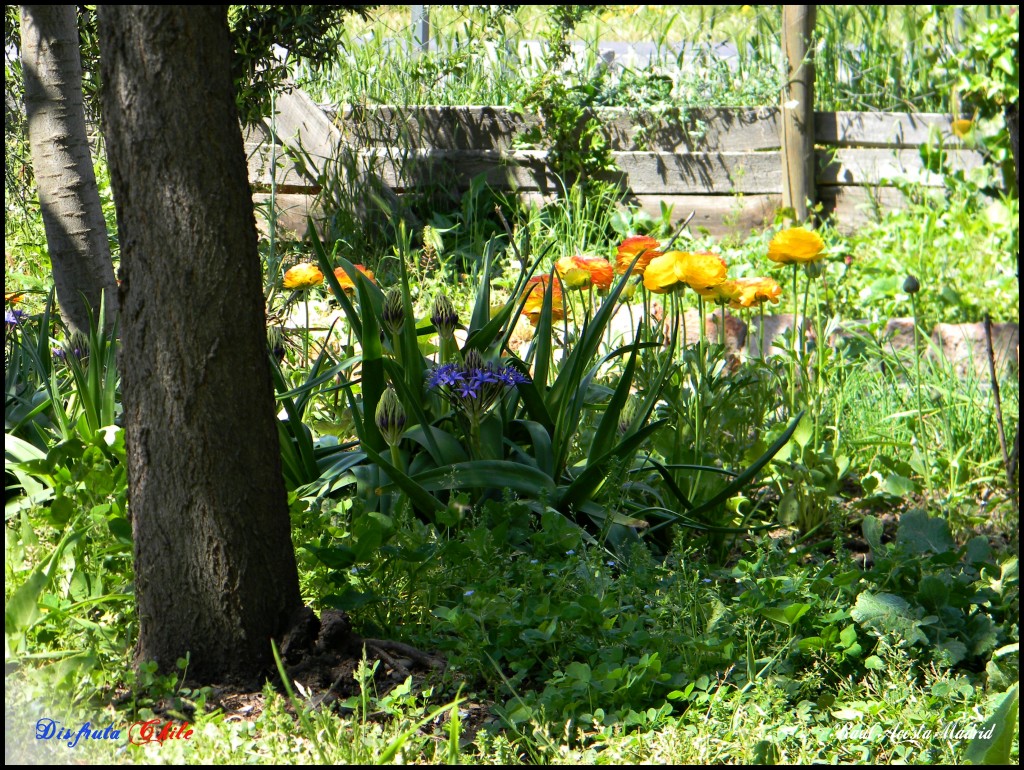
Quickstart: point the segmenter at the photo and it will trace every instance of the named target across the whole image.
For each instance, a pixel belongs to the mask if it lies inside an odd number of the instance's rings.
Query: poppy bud
[[[903,291],[911,295],[916,294],[920,289],[920,284],[917,278],[912,275],[908,275],[903,284]]]

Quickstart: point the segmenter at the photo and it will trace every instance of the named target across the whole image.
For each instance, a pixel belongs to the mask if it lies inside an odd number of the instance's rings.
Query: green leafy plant
[[[998,566],[989,562],[993,555],[985,537],[974,537],[963,547],[957,547],[944,520],[930,517],[922,510],[912,510],[901,517],[895,543],[883,544],[881,523],[872,516],[865,517],[862,530],[875,558],[874,567],[864,575],[872,587],[859,595],[850,615],[860,626],[886,644],[904,649],[917,645],[941,666],[955,666],[982,659],[1007,640],[1005,620],[1013,621],[1018,594],[1017,561],[1010,558]]]

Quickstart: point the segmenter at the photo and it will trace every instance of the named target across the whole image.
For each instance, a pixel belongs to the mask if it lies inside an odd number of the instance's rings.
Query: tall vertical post
[[[816,16],[816,5],[782,5],[782,48],[787,62],[787,80],[783,95],[781,114],[781,153],[783,176],[783,205],[794,210],[798,223],[808,219],[808,201],[816,200],[814,138],[814,69],[811,42]]]
[[[411,11],[412,23],[413,27],[414,49],[416,54],[425,53],[429,51],[430,34],[429,13],[430,5],[411,5]]]

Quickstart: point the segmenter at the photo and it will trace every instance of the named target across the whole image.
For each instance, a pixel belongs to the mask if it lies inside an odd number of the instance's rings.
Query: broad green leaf
[[[812,608],[809,604],[801,603],[792,603],[783,607],[774,607],[762,608],[760,611],[763,616],[774,622],[787,626],[792,626],[805,614]]]
[[[510,439],[519,440],[516,434],[520,431],[526,434],[533,448],[532,455],[537,464],[538,468],[553,477],[554,471],[554,463],[550,435],[541,423],[529,420],[514,420],[509,425]]]
[[[1011,764],[1011,755],[1013,739],[1018,727],[1019,691],[1019,684],[1017,682],[998,699],[994,713],[979,729],[979,735],[972,740],[965,753],[965,760],[972,764],[982,764],[1005,765]]]
[[[923,554],[929,552],[939,554],[954,550],[956,546],[950,533],[949,526],[945,520],[928,516],[924,510],[915,509],[906,513],[901,517],[896,539],[898,544],[902,546],[912,553]]]
[[[879,634],[892,634],[905,640],[911,644],[928,641],[920,627],[922,622],[911,615],[909,604],[901,597],[892,594],[863,591],[857,598],[855,605],[851,610],[851,618],[862,626]]]
[[[881,540],[883,532],[883,526],[879,519],[870,515],[866,515],[862,522],[862,531],[867,542],[876,558],[885,553]]]
[[[793,440],[798,444],[802,451],[812,438],[813,430],[813,422],[809,419],[800,421],[793,433]]]

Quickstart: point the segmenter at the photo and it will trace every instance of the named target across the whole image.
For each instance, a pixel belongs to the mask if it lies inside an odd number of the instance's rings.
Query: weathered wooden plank
[[[928,141],[933,131],[937,131],[950,148],[959,146],[959,142],[952,133],[952,116],[947,114],[921,113],[916,114],[881,112],[877,113],[854,112],[815,112],[817,142],[823,144],[844,147],[888,147],[896,149],[908,149],[915,148]]]
[[[687,154],[633,152],[614,154],[614,160],[622,171],[605,174],[603,178],[635,193],[694,194],[773,193],[781,191],[778,168],[778,157],[773,153],[691,153]],[[493,151],[408,151],[400,155],[384,150],[367,149],[357,152],[360,168],[379,177],[398,191],[426,184],[466,186],[475,176],[482,175],[487,183],[498,188],[556,193],[562,189],[560,180],[547,168],[545,152],[521,150],[505,153]]]
[[[869,223],[878,221],[885,212],[906,206],[906,197],[895,187],[870,187],[823,185],[818,188],[818,200],[822,204],[823,212],[832,217],[838,230],[843,234],[849,234]]]
[[[539,122],[539,116],[514,114],[508,107],[438,106],[407,107],[387,106],[359,107],[347,106],[337,111],[324,108],[345,141],[362,146],[406,146],[411,149],[448,149],[511,150],[516,137]],[[613,151],[730,152],[779,149],[778,108],[758,108],[680,109],[662,116],[632,114],[624,108],[603,108],[593,112],[603,125]],[[949,114],[917,113],[815,112],[815,137],[820,145],[847,147],[890,147],[909,150],[927,142],[934,130],[952,147],[957,146]]]
[[[270,144],[262,144],[249,144],[245,146],[250,181],[257,190],[269,190],[272,183],[276,185],[280,192],[314,192],[319,189],[314,170],[298,166],[288,156],[285,150],[279,146],[274,150]]]
[[[693,214],[689,227],[694,233],[704,229],[711,235],[718,238],[730,235],[744,235],[753,230],[763,229],[773,221],[776,212],[781,206],[781,193],[732,196],[728,195],[668,195],[646,194],[630,196],[627,203],[638,206],[646,213],[655,218],[660,218],[662,204],[671,207],[671,221],[676,227]]]
[[[286,164],[282,192],[309,193],[318,191],[322,185],[331,185],[334,177],[343,172],[339,161],[353,152],[343,144],[341,133],[319,105],[315,104],[305,92],[298,88],[280,94],[275,101],[275,113],[271,119],[264,121],[264,129],[272,133],[290,150],[291,164]],[[364,177],[358,180],[363,184],[372,183],[376,194],[393,205],[397,205],[397,199],[393,190],[379,178],[369,179]],[[261,164],[263,176],[251,177],[257,189],[266,188],[269,182],[267,171],[272,165],[264,159]],[[357,161],[348,167],[358,176],[361,172],[361,166]]]
[[[308,216],[312,215],[316,222],[321,218],[321,213],[315,205],[317,199],[316,195],[280,193],[275,196],[277,212],[276,231],[277,237],[283,240],[294,238],[303,239],[308,233]],[[257,226],[262,233],[269,233],[268,217],[270,197],[270,193],[254,193],[253,201],[260,209],[256,216]]]
[[[819,184],[852,185],[864,186],[891,184],[893,180],[903,180],[941,188],[944,183],[943,176],[924,170],[919,153],[915,150],[863,149],[836,149],[830,161],[830,151],[818,151],[819,169],[817,177]],[[980,153],[972,150],[947,150],[950,167],[955,170],[969,170],[982,166],[984,161]]]
[[[412,150],[400,153],[386,148],[369,148],[353,153],[351,167],[398,191],[428,185],[464,188],[478,175],[483,175],[487,184],[500,189],[527,190],[554,194],[562,189],[560,181],[548,168],[544,151]],[[602,175],[604,179],[638,195],[705,195],[774,194],[783,191],[778,153],[685,153],[628,152],[612,154],[620,171]],[[896,179],[938,187],[943,185],[943,176],[924,170],[916,150],[841,149],[834,151],[818,150],[817,184],[824,186],[891,186]],[[279,149],[276,182],[281,192],[318,192],[322,178],[310,162],[296,162]],[[268,189],[271,183],[271,153],[268,145],[248,145],[250,178],[259,190]],[[948,152],[951,168],[968,170],[982,166],[983,158],[976,151],[952,150]],[[338,173],[338,165],[321,164],[328,173]]]
[[[346,106],[331,116],[346,142],[363,147],[395,146],[412,149],[463,150],[511,150],[522,135],[540,122],[539,116],[515,114],[508,107],[446,107]],[[646,115],[637,116],[622,108],[602,108],[592,113],[601,123],[612,150],[681,152],[770,150],[779,148],[776,108],[700,109],[675,111],[664,116]]]
[[[264,122],[266,129],[273,132],[281,142],[295,149],[301,149],[314,160],[324,160],[333,158],[341,141],[341,133],[334,125],[320,106],[315,103],[305,92],[299,89],[291,89],[280,94],[275,101],[275,109],[273,117]],[[318,167],[318,163],[313,163],[313,167]]]

